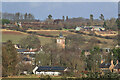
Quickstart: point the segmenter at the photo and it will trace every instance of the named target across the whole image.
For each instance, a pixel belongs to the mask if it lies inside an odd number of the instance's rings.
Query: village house
[[[78,26],[74,29],[77,31],[83,30],[83,26]]]
[[[44,75],[57,76],[61,75],[63,72],[67,71],[67,68],[63,67],[58,67],[54,66],[56,67],[44,66],[37,66],[33,69],[33,73],[36,74],[40,75]]]
[[[119,73],[120,75],[120,63],[117,59],[116,64],[114,68],[114,72]]]
[[[78,31],[82,30],[87,31],[105,31],[105,28],[100,26],[79,26],[81,27],[76,27],[75,30]]]
[[[102,73],[107,72],[113,72],[115,65],[113,64],[113,60],[110,61],[112,62],[105,63],[102,59],[101,61],[100,68],[101,72],[104,72]]]
[[[28,49],[30,50],[26,49],[17,49],[17,52],[21,55],[23,59],[22,58],[22,63],[26,64],[35,65],[35,54],[39,51],[36,49]]]
[[[17,52],[20,54],[29,54],[27,55],[31,54],[35,54],[39,51],[36,49],[28,49],[30,50],[26,49],[17,49]]]
[[[95,31],[105,31],[105,28],[104,28],[100,26],[90,26],[93,28],[90,30]]]
[[[110,61],[112,62],[106,63],[102,60],[101,61],[100,68],[101,72],[109,72],[120,73],[120,64],[118,60],[117,60],[115,65],[113,64],[113,60]]]
[[[112,50],[109,48],[102,48],[101,51],[104,52],[108,53]]]
[[[27,64],[31,64],[32,66],[32,59],[28,57],[24,57],[22,60],[22,63]]]
[[[119,48],[120,48],[120,45],[117,44],[115,47],[116,49]]]
[[[21,49],[21,46],[19,44],[15,44],[14,47],[17,49]]]

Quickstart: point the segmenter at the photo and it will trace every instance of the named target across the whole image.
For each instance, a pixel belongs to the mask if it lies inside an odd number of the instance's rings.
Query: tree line
[[[53,19],[53,17],[54,15],[49,14],[45,20],[43,22],[46,24],[39,23],[37,26],[37,24],[32,26],[31,24],[32,27],[29,26],[31,25],[24,25],[24,27],[34,29],[58,29],[60,30],[64,28],[65,29],[75,29],[77,25],[78,26],[103,26],[103,27],[107,29],[105,30],[118,30],[119,26],[120,28],[119,22],[120,24],[120,20],[115,18],[105,19],[105,16],[102,14],[100,14],[99,19],[94,19],[94,15],[92,14],[90,14],[89,19],[83,18],[84,17],[73,18],[69,18],[69,16],[66,16],[66,20],[64,15],[63,17],[62,15],[62,19]],[[34,21],[36,20],[34,16],[35,15],[30,14],[32,13],[27,13],[23,14],[18,12],[18,13],[13,14],[11,13],[2,13],[3,19],[6,19],[2,21],[4,22],[2,23],[8,23],[4,21],[7,19],[10,21],[12,20],[16,21],[20,21],[18,20],[23,21],[29,21],[34,20]],[[40,19],[38,22],[40,21],[41,23]]]
[[[23,14],[23,13],[18,12],[16,13],[2,13],[2,17],[3,19],[14,20],[34,20],[35,18],[33,14],[29,13],[27,13]]]

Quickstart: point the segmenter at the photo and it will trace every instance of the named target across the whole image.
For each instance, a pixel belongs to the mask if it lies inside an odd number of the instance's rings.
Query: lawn
[[[5,41],[11,40],[14,44],[18,44],[20,39],[21,39],[29,35],[29,34],[17,31],[6,30],[2,30],[2,42],[7,42]],[[40,38],[41,44],[42,45],[43,45],[51,42],[51,38],[47,37],[38,36],[39,40]]]

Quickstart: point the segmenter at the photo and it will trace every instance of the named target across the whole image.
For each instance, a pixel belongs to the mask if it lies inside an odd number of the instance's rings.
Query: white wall
[[[43,72],[45,71],[37,72],[36,70],[36,74],[43,75],[52,75],[57,76],[61,74],[60,72],[49,72],[51,71],[47,72]]]

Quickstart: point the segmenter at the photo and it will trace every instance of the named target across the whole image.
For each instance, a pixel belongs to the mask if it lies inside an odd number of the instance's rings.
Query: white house
[[[35,74],[42,75],[47,75],[54,76],[58,76],[62,74],[62,72],[67,71],[66,68],[62,67],[57,67],[43,66],[38,66],[40,67],[36,66],[33,70],[34,75]]]

